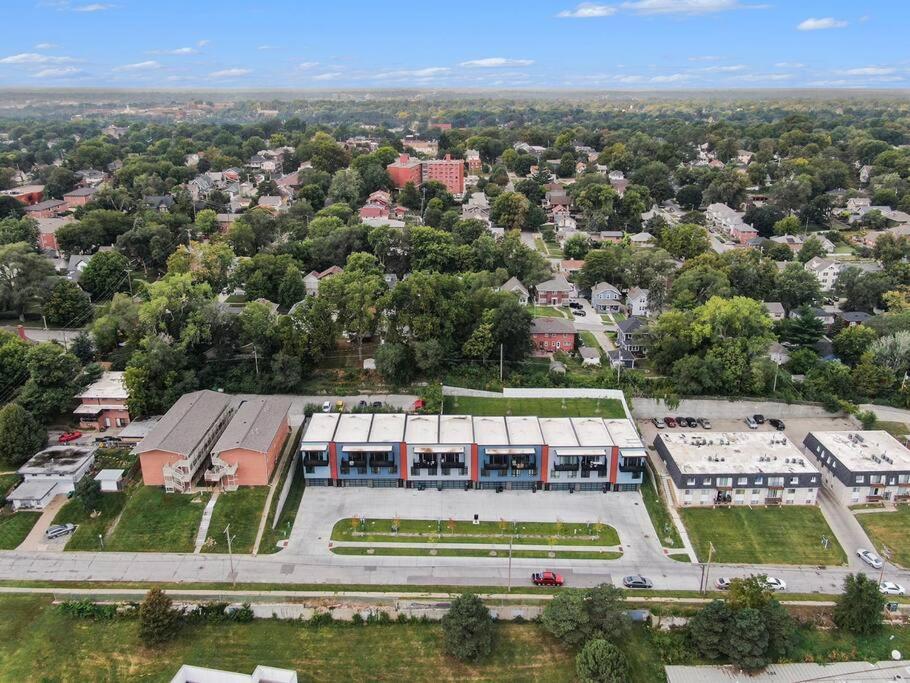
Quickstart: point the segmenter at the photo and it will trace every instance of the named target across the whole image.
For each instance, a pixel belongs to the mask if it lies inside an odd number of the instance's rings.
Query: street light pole
[[[510,535],[509,549],[508,562],[508,585],[507,592],[511,592],[511,577],[512,555],[512,547],[514,535]]]
[[[230,571],[232,580],[232,585],[235,586],[236,584],[236,575],[234,569],[232,553],[232,538],[229,532],[230,524],[225,527],[224,533],[226,537],[228,545],[230,567]]]

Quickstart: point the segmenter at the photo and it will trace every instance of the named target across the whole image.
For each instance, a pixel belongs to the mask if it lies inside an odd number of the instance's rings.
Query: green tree
[[[676,201],[684,208],[690,210],[696,210],[701,206],[702,200],[702,191],[697,185],[691,184],[680,187],[676,194]]]
[[[804,347],[812,346],[820,340],[824,333],[824,325],[810,307],[802,307],[797,311],[798,315],[794,317],[789,317],[777,323],[777,330],[780,340]]]
[[[885,598],[880,592],[877,582],[861,573],[847,575],[844,580],[842,594],[838,597],[834,612],[834,621],[838,628],[858,636],[865,636],[870,635],[878,631],[881,625]]]
[[[84,289],[96,300],[102,300],[110,298],[114,293],[127,291],[129,287],[127,272],[129,268],[129,261],[124,255],[116,251],[107,251],[94,254],[82,272],[79,279],[80,286]]]
[[[182,612],[174,608],[172,600],[158,587],[152,587],[147,593],[145,598],[139,607],[139,637],[143,645],[150,647],[158,646],[173,639],[178,633],[182,624]]]
[[[376,369],[386,381],[395,386],[405,386],[414,378],[415,364],[414,356],[407,345],[399,343],[384,343],[377,349],[375,355]]]
[[[50,279],[54,272],[51,262],[33,251],[29,245],[20,242],[0,246],[0,308],[14,311],[22,322],[29,308],[42,305],[50,290]]]
[[[541,623],[546,630],[569,647],[576,647],[587,641],[593,631],[590,616],[586,608],[584,595],[581,591],[559,592],[545,607],[541,616]]]
[[[99,482],[92,476],[84,476],[75,486],[74,496],[83,508],[85,512],[89,514],[98,509],[102,496]]]
[[[855,366],[863,355],[878,337],[877,331],[865,325],[855,325],[843,329],[833,337],[833,349],[838,358],[844,363],[851,366]]]
[[[477,595],[466,593],[455,598],[441,621],[445,651],[450,655],[462,661],[476,661],[488,656],[492,652],[493,640],[493,620],[489,611]]]
[[[824,257],[826,253],[820,239],[814,236],[812,236],[805,240],[797,255],[797,260],[801,263],[806,263],[816,257]]]
[[[35,418],[32,414],[16,403],[8,403],[0,409],[0,451],[3,455],[4,460],[9,466],[17,467],[22,464],[42,447],[47,442],[47,431]]]
[[[568,238],[563,245],[563,252],[566,258],[571,259],[583,260],[590,249],[590,242],[586,235],[580,234],[576,234]]]
[[[328,193],[328,198],[333,202],[344,202],[351,206],[356,205],[360,197],[362,186],[361,177],[357,170],[348,168],[339,170],[334,174]]]
[[[798,218],[792,215],[787,215],[774,223],[773,230],[774,234],[779,236],[784,235],[794,235],[798,233],[802,227]]]
[[[729,606],[722,600],[714,600],[695,614],[689,621],[688,628],[690,637],[695,647],[702,656],[714,660],[725,656],[728,646],[728,639],[733,613]]]
[[[198,234],[206,237],[210,237],[218,231],[217,214],[213,209],[203,209],[197,213],[194,223],[195,229]]]
[[[619,648],[612,643],[602,639],[594,639],[587,642],[576,657],[576,671],[580,680],[586,683],[624,683],[629,680],[629,666],[625,656]]]
[[[586,591],[585,606],[590,618],[590,623],[594,633],[599,637],[614,642],[620,642],[628,632],[630,625],[624,602],[625,598],[622,590],[609,584],[602,584]]]
[[[421,197],[415,185],[409,180],[400,191],[398,197],[398,202],[405,207],[414,210],[420,209],[421,201]]]
[[[53,287],[43,307],[44,314],[51,325],[72,327],[81,325],[91,321],[93,311],[90,298],[76,283],[61,278]]]
[[[682,223],[678,225],[668,227],[662,231],[658,240],[658,244],[675,258],[684,259],[691,259],[709,250],[710,242],[706,229],[700,225]]]
[[[800,264],[795,263],[787,265],[777,278],[777,299],[783,306],[787,313],[802,306],[814,306],[821,300],[821,289],[817,278],[811,273],[807,271]]]
[[[303,299],[306,294],[306,289],[304,281],[299,268],[290,264],[287,268],[278,288],[278,303],[286,308],[290,308],[294,304]]]
[[[530,206],[529,200],[518,192],[504,192],[494,199],[491,209],[491,218],[498,225],[508,230],[522,230],[526,223]]]
[[[0,245],[23,242],[34,248],[37,246],[39,231],[37,221],[29,217],[22,218],[8,217],[0,219]]]
[[[760,669],[767,665],[768,661],[767,655],[770,641],[768,631],[763,619],[761,611],[753,608],[744,608],[735,611],[727,635],[728,640],[727,655],[733,664],[747,670],[755,670]]]
[[[733,609],[751,608],[759,609],[769,604],[773,598],[773,593],[767,586],[767,575],[754,575],[746,577],[731,579],[727,597],[727,604]]]

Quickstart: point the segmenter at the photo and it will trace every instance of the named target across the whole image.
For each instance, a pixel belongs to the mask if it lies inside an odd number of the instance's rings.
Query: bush
[[[449,610],[443,617],[442,622],[445,651],[461,661],[475,661],[490,654],[492,650],[493,632],[493,620],[488,609],[475,594],[465,593],[453,600]]]
[[[66,615],[77,618],[97,620],[112,620],[117,614],[117,605],[98,604],[88,599],[75,601],[66,601],[60,604],[60,610]]]
[[[570,647],[578,646],[593,637],[617,642],[627,633],[629,623],[624,607],[624,597],[622,591],[608,584],[603,584],[595,588],[584,591],[561,592],[546,605],[540,621],[548,631]]]
[[[139,609],[139,636],[141,641],[148,646],[158,645],[173,639],[180,630],[183,613],[173,608],[172,600],[158,587],[153,587],[148,592]]]
[[[848,575],[844,580],[844,589],[842,595],[838,598],[834,613],[834,621],[838,628],[857,635],[868,635],[877,631],[881,627],[885,597],[880,593],[877,582],[862,573]]]
[[[331,625],[334,621],[332,614],[328,612],[315,612],[312,616],[306,623],[309,626],[317,627]]]
[[[576,657],[576,668],[579,679],[587,683],[623,683],[629,679],[629,670],[628,663],[624,655],[617,646],[603,639],[595,639],[587,642],[581,651]]]

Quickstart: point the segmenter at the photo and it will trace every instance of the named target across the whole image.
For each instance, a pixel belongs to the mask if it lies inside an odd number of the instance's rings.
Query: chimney
[[[399,162],[403,164],[407,163],[409,160],[409,156],[407,153],[403,153],[399,155]]]

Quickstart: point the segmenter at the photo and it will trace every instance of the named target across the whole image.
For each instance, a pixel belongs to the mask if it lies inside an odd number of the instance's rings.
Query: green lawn
[[[559,308],[550,306],[543,306],[529,305],[528,309],[532,316],[537,317],[552,317],[568,319],[569,317],[566,312]]]
[[[584,417],[623,418],[625,414],[621,402],[615,399],[590,399],[586,398],[566,399],[536,398],[483,398],[455,396],[445,396],[444,401],[444,414],[490,415],[494,416],[507,415],[526,415],[544,417]]]
[[[251,553],[268,492],[267,486],[241,488],[232,492],[221,493],[216,501],[207,538],[202,552],[228,553],[227,540],[224,534],[225,528],[229,525],[232,538],[232,552],[237,553]]]
[[[267,554],[279,552],[278,542],[289,538],[305,488],[305,476],[301,469],[296,474],[283,508],[277,525],[272,530],[272,523],[279,495],[284,483],[284,479],[280,482],[272,501],[272,505],[259,549],[259,554]],[[291,466],[299,467],[299,457],[291,457]]]
[[[59,511],[53,521],[54,524],[72,523],[78,525],[75,533],[70,536],[64,549],[69,551],[86,550],[99,550],[101,546],[99,534],[106,536],[112,524],[123,509],[127,499],[127,493],[123,492],[101,494],[97,513],[94,517],[85,511],[80,501],[74,498],[68,501]]]
[[[296,670],[302,681],[428,680],[441,681],[485,680],[483,681],[575,681],[574,652],[563,647],[537,624],[498,623],[494,626],[496,638],[492,656],[478,664],[464,664],[443,655],[441,626],[437,623],[416,623],[358,627],[339,623],[312,628],[295,621],[257,620],[248,624],[221,623],[188,626],[173,642],[151,650],[138,644],[138,620],[93,621],[68,617],[51,604],[51,597],[18,597],[0,598],[0,656],[6,680],[27,681],[169,681],[182,663],[250,674],[258,663]]]
[[[0,549],[7,550],[16,548],[23,541],[34,526],[40,516],[39,512],[30,512],[22,511],[17,513],[8,512],[0,513]]]
[[[4,497],[20,480],[22,478],[16,473],[0,475],[0,498]]]
[[[725,509],[705,509],[687,508],[679,510],[700,561],[707,561],[709,542],[713,542],[715,549],[713,561],[723,563],[816,565],[838,565],[846,563],[846,556],[818,509],[810,506],[794,506],[759,508],[733,506]],[[828,550],[823,549],[821,537],[826,536],[830,541]]]
[[[378,556],[429,556],[452,557],[491,557],[508,558],[508,550],[495,551],[479,549],[464,549],[442,548],[436,549],[416,547],[385,547],[381,546],[371,547],[340,546],[332,548],[332,552],[339,555]],[[616,560],[623,556],[621,551],[551,551],[533,550],[512,549],[512,558],[534,559]]]
[[[683,543],[667,509],[665,502],[655,489],[650,467],[646,471],[646,476],[641,487],[642,498],[652,523],[662,545],[667,548],[683,548]]]
[[[883,545],[893,552],[892,558],[895,563],[903,567],[910,567],[910,522],[910,507],[900,506],[895,512],[867,513],[854,515],[874,543],[876,552],[880,552]]]
[[[335,540],[371,543],[391,542],[410,543],[464,543],[497,544],[508,543],[511,536],[515,545],[542,545],[551,543],[557,545],[600,546],[615,546],[620,544],[619,535],[613,527],[602,523],[581,524],[569,523],[520,522],[514,523],[485,521],[476,525],[469,521],[442,520],[441,525],[435,520],[399,520],[397,534],[392,531],[394,521],[389,519],[372,519],[358,520],[347,518],[336,522],[330,539]]]
[[[142,486],[129,498],[119,523],[104,546],[106,550],[117,551],[192,552],[205,504],[209,497],[209,493],[189,494],[165,493],[161,487]]]
[[[588,331],[582,331],[578,333],[584,345],[585,346],[599,350],[600,350],[600,346],[596,338],[592,332]]]

